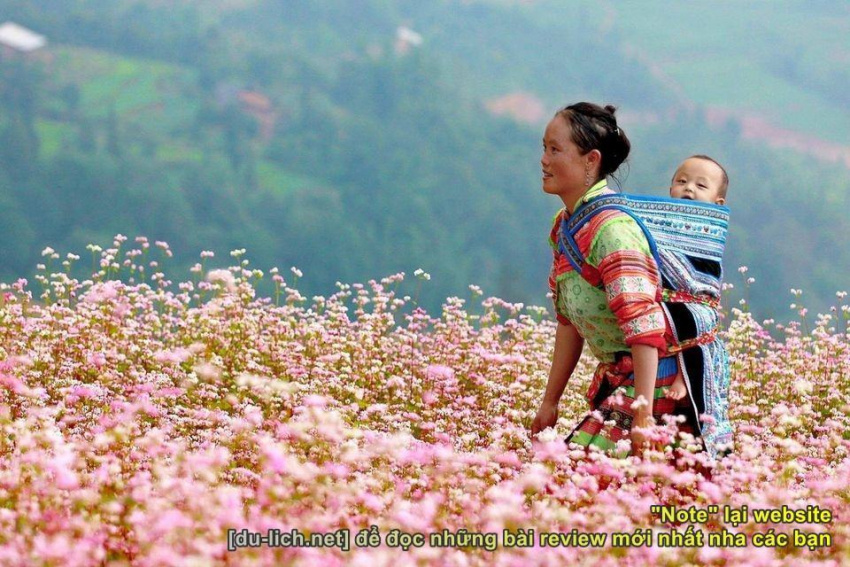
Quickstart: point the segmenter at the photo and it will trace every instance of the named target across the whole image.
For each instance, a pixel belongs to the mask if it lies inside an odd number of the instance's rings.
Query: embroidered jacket
[[[628,215],[619,211],[604,211],[597,214],[576,234],[576,242],[586,260],[583,274],[576,273],[567,259],[559,251],[557,241],[562,219],[569,214],[565,207],[555,215],[549,241],[554,257],[549,279],[550,289],[553,293],[556,315],[560,323],[574,325],[595,356],[602,362],[612,362],[616,352],[628,351],[633,344],[647,344],[662,350],[667,347],[669,332],[661,305],[661,285],[658,267],[652,257],[647,240],[637,223]],[[613,193],[603,179],[587,191],[576,203],[576,207],[600,195]],[[596,287],[601,281],[605,290]]]

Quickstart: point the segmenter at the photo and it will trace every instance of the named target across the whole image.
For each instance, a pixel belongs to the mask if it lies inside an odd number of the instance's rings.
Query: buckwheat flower
[[[266,459],[266,464],[269,469],[277,473],[284,473],[291,468],[288,464],[289,458],[278,444],[269,441],[264,443],[263,442],[262,451]]]
[[[178,509],[171,509],[157,515],[152,531],[152,537],[157,538],[180,529],[185,529],[192,528],[194,524],[193,520]]]
[[[17,355],[11,356],[8,360],[11,366],[18,366],[29,367],[33,366],[34,362],[31,356],[25,355]]]
[[[313,394],[304,397],[302,401],[302,405],[306,407],[315,407],[322,408],[328,406],[328,400],[324,396]],[[382,405],[386,407],[384,404],[376,404],[378,405]]]
[[[425,372],[427,376],[434,380],[451,380],[455,374],[453,369],[443,365],[430,365],[426,368]]]
[[[799,378],[793,382],[793,387],[795,391],[799,394],[803,395],[807,395],[812,393],[814,389],[814,385],[809,381],[803,378]]]
[[[544,443],[549,442],[556,441],[559,436],[558,432],[552,427],[548,427],[541,431],[537,436],[537,440]]]
[[[203,362],[194,366],[193,370],[198,377],[203,380],[209,382],[214,382],[221,376],[221,370],[213,364],[209,362]]]
[[[297,268],[293,266],[292,268],[291,266],[291,271],[295,276],[299,278],[303,276],[303,273]]]
[[[206,279],[212,283],[219,282],[229,291],[234,291],[236,288],[236,283],[235,278],[232,272],[226,269],[216,269],[209,272]]]
[[[106,358],[102,352],[96,352],[94,353],[89,353],[87,356],[87,363],[97,368],[103,367],[106,363]]]
[[[740,266],[738,269],[738,271],[742,274],[746,273],[748,270],[749,269],[745,266]]]
[[[628,438],[622,439],[616,442],[614,452],[615,450],[615,454],[622,455],[626,455],[630,454],[631,450],[631,440]]]

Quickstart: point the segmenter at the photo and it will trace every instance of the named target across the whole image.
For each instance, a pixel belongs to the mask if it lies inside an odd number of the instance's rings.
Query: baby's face
[[[670,189],[670,197],[688,199],[721,205],[725,204],[725,199],[720,196],[720,191],[723,181],[723,173],[720,167],[711,161],[699,158],[689,158],[680,165],[673,177]]]

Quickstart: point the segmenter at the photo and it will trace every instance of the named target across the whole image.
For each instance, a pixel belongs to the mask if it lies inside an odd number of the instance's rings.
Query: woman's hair
[[[630,151],[630,142],[622,129],[618,127],[615,115],[616,108],[610,104],[603,107],[593,103],[581,102],[566,107],[557,112],[555,116],[562,116],[571,127],[572,140],[584,154],[595,149],[599,150],[602,155],[599,172],[600,178],[607,176],[615,172],[627,157]]]

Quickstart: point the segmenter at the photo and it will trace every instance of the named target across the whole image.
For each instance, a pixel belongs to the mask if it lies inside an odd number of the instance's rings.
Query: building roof
[[[422,35],[405,26],[401,26],[397,28],[397,39],[410,45],[419,46],[423,43],[423,39]]]
[[[7,46],[22,52],[28,52],[36,50],[45,46],[47,42],[46,38],[24,27],[12,22],[7,22],[0,25],[0,44]]]

